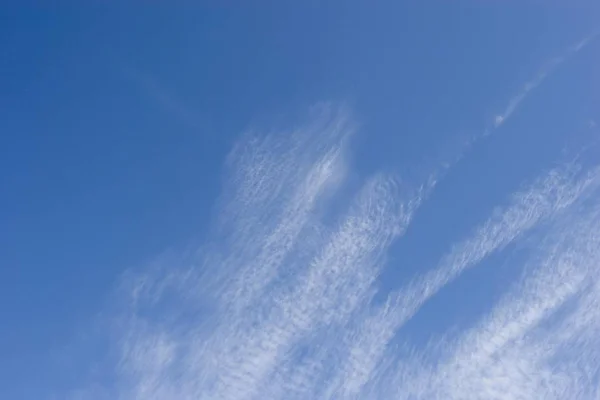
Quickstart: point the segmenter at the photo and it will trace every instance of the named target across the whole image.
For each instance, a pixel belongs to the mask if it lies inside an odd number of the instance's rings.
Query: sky
[[[0,14],[0,398],[21,400],[372,399],[600,399],[600,132],[600,4],[593,1],[477,0],[333,2],[149,2],[58,2],[12,2]]]

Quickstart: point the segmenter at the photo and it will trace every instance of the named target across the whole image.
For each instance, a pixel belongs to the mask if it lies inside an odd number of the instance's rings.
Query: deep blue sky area
[[[542,66],[600,26],[600,4],[592,1],[509,1],[478,0],[384,1],[351,1],[319,2],[198,2],[124,2],[11,2],[0,9],[0,399],[32,399],[59,381],[49,370],[58,353],[99,310],[122,270],[144,264],[169,248],[200,240],[208,227],[220,188],[224,159],[235,140],[246,128],[268,128],[270,122],[303,115],[310,105],[323,100],[348,103],[361,130],[353,143],[355,172],[363,177],[381,168],[402,171],[410,178],[419,178],[442,157],[452,158],[457,138],[482,132]],[[477,153],[466,156],[440,185],[438,195],[425,205],[405,243],[397,246],[399,257],[408,251],[414,261],[408,270],[417,273],[420,264],[431,266],[457,232],[463,234],[490,211],[493,202],[559,158],[569,132],[584,135],[591,120],[600,121],[600,44],[595,42],[564,64],[524,103],[528,117],[510,119],[501,133],[482,144]],[[431,222],[446,218],[430,247]],[[546,146],[537,148],[542,134]]]

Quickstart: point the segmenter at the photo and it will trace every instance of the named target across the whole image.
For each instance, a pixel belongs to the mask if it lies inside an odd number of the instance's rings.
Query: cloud
[[[464,399],[596,398],[598,383],[598,332],[600,328],[598,265],[600,261],[600,208],[597,204],[600,180],[600,170],[596,169],[582,174],[577,180],[569,173],[558,178],[555,170],[515,198],[515,203],[499,218],[491,218],[473,237],[457,247],[450,259],[463,260],[444,265],[432,275],[453,275],[442,271],[459,269],[513,239],[522,228],[502,236],[503,240],[482,239],[482,233],[501,232],[508,226],[530,227],[544,215],[549,226],[526,265],[527,275],[515,285],[481,322],[454,340],[440,340],[438,344],[419,354],[403,354],[404,358],[386,355],[394,361],[374,364],[383,367],[370,370],[370,384],[363,393],[363,398],[428,399]],[[363,348],[384,347],[390,344],[372,335],[368,347],[368,336],[357,341]],[[397,322],[390,323],[390,313],[386,310],[377,320],[393,332],[398,328]],[[413,303],[416,291],[410,295],[403,294],[406,303]],[[516,221],[515,215],[520,215],[519,224],[505,224],[502,220]]]
[[[248,135],[236,146],[229,160],[229,183],[225,185],[213,241],[205,246],[200,261],[191,268],[171,266],[134,277],[125,288],[131,295],[118,326],[119,374],[118,392],[125,399],[216,398],[229,399],[261,397],[265,390],[276,390],[269,382],[274,375],[281,377],[281,367],[293,361],[289,354],[299,354],[302,344],[320,331],[344,326],[369,301],[389,244],[405,230],[422,197],[423,190],[404,190],[394,177],[381,174],[369,178],[341,214],[327,216],[327,204],[341,186],[346,168],[346,143],[355,128],[343,109],[322,105],[314,110],[310,122],[289,132],[260,137]],[[194,314],[200,309],[209,314]]]
[[[206,242],[189,257],[167,257],[154,267],[127,275],[121,286],[120,307],[108,329],[115,356],[108,360],[113,375],[109,383],[93,382],[71,398],[141,400],[200,399],[462,399],[591,398],[598,397],[600,342],[600,284],[598,280],[600,248],[599,168],[566,163],[547,171],[508,198],[465,238],[456,241],[434,266],[421,266],[419,275],[399,283],[399,289],[383,294],[384,302],[374,302],[389,248],[405,234],[421,204],[428,200],[449,164],[432,174],[420,185],[410,186],[390,174],[369,176],[357,190],[346,185],[351,139],[356,129],[348,110],[329,104],[320,104],[312,109],[307,122],[285,131],[268,134],[249,132],[241,138],[228,157],[224,186]],[[404,325],[443,288],[454,283],[467,270],[525,238],[533,244],[522,266],[523,277],[511,286],[497,304],[475,324],[419,347],[403,340]],[[500,127],[514,112],[527,95],[561,63],[594,38],[594,34],[542,69],[496,118],[493,129]],[[187,119],[188,113],[157,90],[159,100]]]
[[[346,348],[341,350],[343,362],[336,366],[337,372],[330,381],[326,398],[354,398],[362,393],[364,398],[371,398],[363,393],[364,386],[376,378],[391,342],[404,323],[416,313],[425,302],[462,273],[465,269],[476,265],[493,252],[498,251],[547,219],[556,216],[569,207],[599,183],[600,174],[595,171],[577,178],[577,169],[569,165],[551,171],[536,181],[526,190],[513,195],[512,204],[503,211],[499,211],[475,231],[472,237],[458,244],[444,257],[437,268],[420,276],[413,282],[390,296],[387,303],[377,311],[364,317],[355,327],[346,330],[345,335]],[[405,387],[407,381],[398,386]]]
[[[593,398],[593,392],[598,383],[592,379],[598,371],[598,341],[596,333],[600,327],[600,319],[595,307],[600,299],[597,280],[600,257],[600,238],[597,234],[600,223],[600,208],[594,206],[587,210],[567,213],[554,224],[547,245],[540,249],[532,273],[513,289],[480,324],[467,333],[455,344],[451,354],[434,376],[442,384],[436,389],[435,398],[498,398],[509,399],[542,398],[548,399],[577,398]]]
[[[538,87],[563,63],[583,49],[599,35],[600,31],[596,31],[591,34],[571,47],[561,56],[555,58],[544,65],[537,73],[534,78],[525,83],[521,89],[510,99],[503,112],[494,116],[491,126],[487,127],[480,133],[473,135],[463,143],[460,150],[451,162],[445,163],[438,173],[434,175],[434,182],[440,180],[449,169],[462,159],[462,156],[472,149],[472,148],[479,140],[487,137],[500,128],[510,119],[521,104],[531,92]],[[587,124],[591,128],[595,127],[595,122],[593,121]],[[433,189],[434,184],[429,189]]]
[[[520,92],[510,99],[508,104],[503,112],[495,117],[493,127],[498,128],[505,123],[508,118],[510,118],[532,90],[536,89],[540,85],[562,64],[584,48],[598,36],[599,32],[594,32],[579,42],[569,48],[564,54],[549,61],[539,70],[533,79],[525,83]]]
[[[436,174],[415,191],[394,177],[380,173],[367,179],[345,207],[338,204],[337,192],[349,192],[343,181],[349,167],[348,144],[355,127],[346,109],[324,104],[313,109],[308,122],[284,133],[245,135],[230,154],[228,172],[209,241],[189,260],[166,257],[158,267],[130,274],[121,287],[125,299],[112,324],[110,337],[116,356],[111,362],[114,378],[107,384],[87,387],[76,395],[91,399],[116,398],[125,400],[216,399],[393,399],[532,398],[592,398],[597,395],[600,321],[598,267],[600,259],[600,208],[597,204],[600,181],[600,169],[566,163],[548,171],[509,198],[465,238],[452,245],[436,266],[420,268],[423,272],[387,295],[382,303],[373,301],[390,244],[402,238],[420,205],[433,193]],[[402,340],[404,324],[443,288],[489,256],[526,237],[533,245],[522,268],[525,274],[484,317],[452,336],[439,337],[426,346],[417,347]]]

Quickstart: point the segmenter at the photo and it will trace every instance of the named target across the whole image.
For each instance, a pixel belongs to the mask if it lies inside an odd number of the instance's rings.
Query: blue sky
[[[596,37],[600,7],[592,1],[428,1],[258,3],[251,5],[110,5],[94,3],[50,7],[29,3],[4,7],[0,28],[0,189],[0,399],[215,399],[291,398],[308,399],[467,398],[533,398],[541,392],[549,398],[597,398],[599,373],[592,360],[599,356],[598,239],[594,233],[600,228],[598,152],[600,38]]]

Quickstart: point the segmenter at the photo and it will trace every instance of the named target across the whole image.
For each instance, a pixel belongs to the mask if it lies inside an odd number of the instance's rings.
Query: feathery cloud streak
[[[530,93],[533,90],[543,83],[545,79],[551,75],[559,66],[584,48],[598,36],[599,32],[594,32],[579,42],[569,48],[564,55],[555,58],[551,60],[539,70],[535,77],[526,83],[518,94],[511,98],[508,104],[503,112],[495,117],[494,128],[498,128],[505,123],[507,119],[511,116]]]
[[[406,191],[392,176],[378,175],[367,180],[344,211],[327,220],[327,205],[343,185],[344,172],[348,167],[346,143],[353,130],[352,122],[343,110],[321,107],[311,123],[286,136],[247,137],[235,148],[230,161],[230,183],[226,185],[213,243],[208,243],[194,267],[169,265],[163,270],[154,270],[133,280],[128,289],[131,297],[115,329],[119,358],[115,399],[239,399],[474,398],[528,398],[533,392],[557,399],[567,391],[585,399],[594,389],[596,353],[587,347],[596,344],[600,321],[597,274],[600,222],[600,210],[594,202],[599,193],[600,170],[565,164],[544,174],[510,199],[466,238],[452,246],[436,267],[405,283],[381,305],[372,301],[390,243],[400,239],[429,190]],[[528,273],[481,322],[454,338],[440,338],[438,345],[401,352],[403,325],[432,297],[464,272],[534,229],[545,236],[523,269]]]
[[[570,163],[544,173],[522,190],[514,194],[467,237],[453,244],[436,266],[405,282],[380,305],[373,301],[389,247],[404,234],[420,204],[431,195],[438,175],[434,174],[419,190],[409,190],[392,176],[381,174],[368,178],[347,206],[330,209],[344,183],[349,163],[347,144],[355,129],[346,110],[321,104],[308,123],[284,134],[245,135],[232,152],[214,229],[196,258],[187,265],[168,265],[134,277],[124,289],[130,297],[114,327],[114,342],[119,356],[112,399],[360,399],[565,398],[597,398],[599,375],[600,292],[598,278],[600,211],[598,207],[600,170]],[[421,349],[403,342],[403,325],[445,286],[450,285],[467,269],[476,267],[489,256],[526,236],[537,243],[522,267],[524,275],[482,320],[453,337],[444,337]],[[562,60],[546,70],[509,104],[501,122],[510,117],[525,95],[540,83]],[[579,51],[591,38],[571,50]]]

